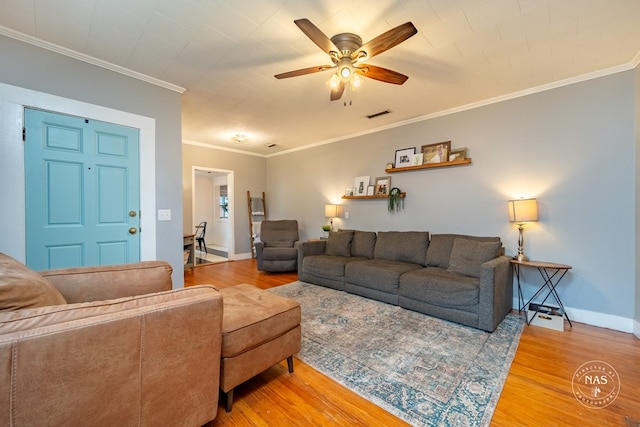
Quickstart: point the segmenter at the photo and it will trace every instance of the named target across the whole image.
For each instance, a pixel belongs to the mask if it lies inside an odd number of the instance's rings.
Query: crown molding
[[[168,82],[140,73],[118,65],[66,48],[2,26],[0,26],[0,34],[56,53],[106,69],[133,78],[164,88],[182,94],[186,89]]]

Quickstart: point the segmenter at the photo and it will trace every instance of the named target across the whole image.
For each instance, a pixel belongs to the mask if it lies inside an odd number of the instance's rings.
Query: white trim
[[[181,144],[187,145],[191,145],[210,149],[214,149],[236,153],[246,155],[265,158],[269,156],[266,155],[240,150],[232,148],[203,143],[189,140],[183,139]]]
[[[634,320],[634,328],[633,333],[636,337],[640,338],[640,321]]]
[[[237,260],[241,260],[250,259],[252,258],[252,254],[250,253],[244,253],[242,254],[235,254],[234,259]]]
[[[236,210],[235,207],[234,182],[234,171],[230,170],[218,169],[192,165],[191,180],[191,200],[192,224],[196,224],[195,211],[195,198],[196,187],[195,182],[197,170],[223,173],[227,174],[227,184],[228,198],[230,213],[228,219],[230,230],[229,246],[227,249],[228,254],[227,257],[229,261],[232,261],[238,259],[235,254],[235,219],[234,219]]]
[[[635,333],[637,337],[640,332],[640,324],[632,318],[627,318],[620,316],[597,312],[569,307],[565,306],[566,311],[571,321],[614,330],[629,333]],[[514,310],[517,310],[518,304],[517,298],[513,298],[513,304]]]
[[[0,26],[0,34],[59,54],[66,56],[109,70],[164,88],[177,92],[181,94],[185,92],[185,88],[132,70],[74,50],[66,48],[2,26]]]
[[[290,149],[267,155],[265,157],[274,157],[340,141],[383,131],[403,126],[414,123],[462,112],[510,100],[574,84],[634,69],[640,60],[640,51],[632,62],[570,78],[534,87],[465,105],[421,116],[379,127],[359,132]]]
[[[487,99],[446,110],[436,112],[383,126],[362,131],[301,146],[271,154],[261,154],[199,142],[187,140],[183,140],[183,144],[187,144],[207,148],[234,152],[247,155],[267,158],[279,156],[288,154],[357,137],[363,136],[423,121],[454,114],[502,102],[586,81],[631,70],[640,64],[640,52],[630,61],[632,62],[561,80],[496,97]]]
[[[0,252],[4,252],[23,262],[26,260],[25,227],[25,207],[24,154],[22,135],[24,108],[31,107],[103,121],[140,129],[140,202],[141,212],[140,223],[141,233],[140,252],[141,260],[156,260],[156,224],[155,220],[156,196],[155,165],[155,119],[96,105],[0,83],[0,107],[2,111],[3,128],[0,134],[0,144],[3,160],[10,167],[3,166],[0,178],[6,184],[0,194],[0,203],[5,207],[0,215],[0,233],[3,237],[0,247]]]

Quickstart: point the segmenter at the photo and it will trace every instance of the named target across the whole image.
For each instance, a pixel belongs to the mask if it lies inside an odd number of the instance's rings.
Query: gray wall
[[[350,219],[339,218],[334,226],[370,230],[425,230],[435,233],[449,232],[501,236],[508,254],[515,254],[517,247],[517,227],[508,222],[506,206],[508,198],[535,197],[539,200],[540,221],[525,226],[525,252],[531,259],[568,264],[574,267],[557,290],[572,317],[578,321],[631,331],[636,303],[636,154],[634,72],[628,71],[470,110],[284,155],[271,157],[267,161],[267,192],[270,198],[271,216],[295,218],[300,222],[303,238],[320,236],[325,202],[338,202],[350,215]],[[472,165],[391,174],[391,184],[407,192],[404,212],[393,214],[387,213],[385,200],[341,200],[344,189],[353,186],[355,176],[384,176],[385,163],[394,160],[394,150],[450,140],[453,147],[468,147]],[[536,270],[526,270],[524,295],[532,295],[540,278]]]
[[[181,148],[181,113],[180,94],[98,67],[9,38],[0,36],[0,81],[6,84],[143,116],[156,119],[155,177],[156,187],[156,206],[161,209],[172,209],[172,221],[158,222],[156,228],[157,258],[169,261],[174,269],[173,279],[175,288],[184,284],[182,252]],[[10,209],[13,205],[11,200],[2,200],[3,209]],[[143,215],[155,216],[155,212],[143,212]],[[9,182],[1,182],[3,186],[13,185]],[[14,167],[22,168],[21,164]]]
[[[640,67],[636,67],[634,79],[635,89],[635,112],[636,152],[636,170],[635,213],[636,217],[635,228],[636,249],[635,274],[635,285],[636,289],[635,302],[635,319],[634,332],[636,336],[640,337],[640,173],[637,171],[640,171]]]
[[[183,222],[183,228],[185,232],[193,230],[192,209],[192,167],[197,167],[207,169],[218,169],[233,171],[234,177],[233,189],[234,205],[230,212],[234,220],[234,240],[235,244],[234,254],[236,259],[250,257],[251,250],[248,220],[247,191],[250,191],[252,196],[261,196],[262,192],[266,190],[266,159],[262,157],[242,154],[230,151],[207,148],[191,144],[182,144],[182,176],[184,209]],[[270,211],[272,206],[271,195],[267,194],[267,207]]]

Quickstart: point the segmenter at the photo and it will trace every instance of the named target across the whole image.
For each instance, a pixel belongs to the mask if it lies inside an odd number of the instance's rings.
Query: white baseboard
[[[229,258],[231,259],[236,260],[241,260],[248,259],[252,258],[252,257],[251,253],[244,253],[242,254],[233,254],[233,258]]]
[[[619,331],[629,333],[633,333],[640,338],[640,323],[631,318],[627,318],[620,316],[574,308],[565,306],[568,315],[572,322],[573,321],[590,325]],[[514,301],[514,306],[516,310],[518,306],[517,297]]]

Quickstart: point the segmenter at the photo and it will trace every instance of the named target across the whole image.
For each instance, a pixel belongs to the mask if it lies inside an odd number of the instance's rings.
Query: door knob
[[[129,212],[129,216],[132,217],[136,217],[137,213],[137,212],[133,210]]]
[[[135,227],[131,227],[129,230],[129,233],[133,235],[134,234],[136,234],[137,230]]]

